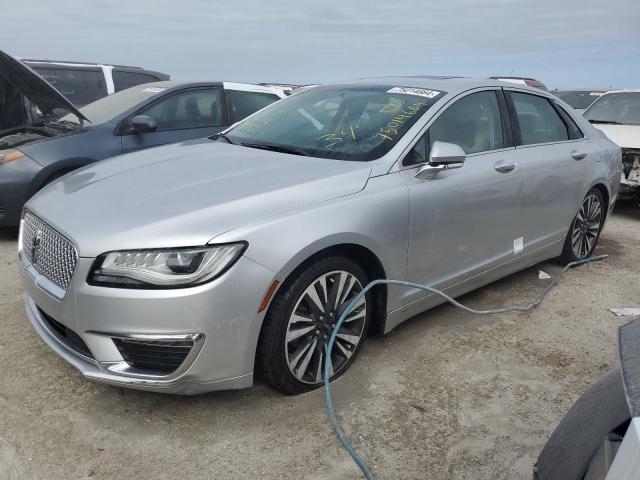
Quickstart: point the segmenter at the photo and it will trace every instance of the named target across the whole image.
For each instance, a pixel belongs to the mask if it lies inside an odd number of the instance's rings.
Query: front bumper
[[[129,388],[180,394],[194,394],[215,390],[244,388],[252,385],[255,351],[263,315],[258,313],[258,307],[274,276],[273,272],[242,256],[235,265],[221,277],[204,285],[183,289],[157,290],[141,290],[90,286],[85,282],[94,259],[79,258],[71,284],[61,299],[50,293],[37,279],[24,256],[20,255],[21,272],[26,293],[25,302],[26,313],[36,332],[55,352],[76,368],[88,379]],[[129,366],[114,343],[113,338],[143,338],[161,339],[187,337],[194,340],[194,347],[179,369],[168,375],[149,374]],[[87,347],[88,355],[63,340],[46,318],[51,318],[76,334]]]

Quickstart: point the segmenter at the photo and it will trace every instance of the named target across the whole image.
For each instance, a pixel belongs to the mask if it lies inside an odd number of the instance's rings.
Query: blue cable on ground
[[[338,438],[343,446],[368,480],[373,480],[373,475],[363,460],[359,457],[351,443],[343,432],[337,420],[333,404],[330,384],[331,354],[337,334],[345,320],[359,300],[370,290],[377,285],[396,285],[416,288],[430,292],[440,296],[453,305],[467,312],[477,315],[488,315],[516,311],[526,311],[537,307],[550,290],[556,286],[569,268],[580,265],[605,259],[609,255],[600,255],[568,263],[557,276],[546,286],[532,303],[521,305],[517,305],[486,310],[476,310],[461,304],[451,297],[439,290],[429,286],[406,281],[381,279],[370,282],[350,302],[340,316],[332,332],[327,345],[323,368],[323,377],[325,400],[330,422]]]

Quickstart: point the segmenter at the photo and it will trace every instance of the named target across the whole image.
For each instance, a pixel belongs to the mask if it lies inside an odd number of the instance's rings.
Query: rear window
[[[157,78],[151,75],[145,73],[139,72],[122,71],[113,69],[112,74],[115,91],[121,91],[137,85],[148,83],[157,82]]]
[[[589,91],[564,91],[562,92],[556,92],[555,95],[573,108],[583,110],[587,108],[604,93],[603,92]]]
[[[100,68],[93,69],[89,68],[61,68],[37,66],[31,66],[38,73],[76,106],[81,107],[90,103],[107,95],[107,90],[103,72]]]

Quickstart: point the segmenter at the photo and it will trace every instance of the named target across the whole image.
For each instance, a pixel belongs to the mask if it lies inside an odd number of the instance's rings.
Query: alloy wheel
[[[599,197],[595,194],[589,194],[584,200],[574,222],[571,239],[571,242],[574,255],[579,259],[585,258],[592,250],[597,240],[601,224],[602,216],[602,206]]]
[[[345,271],[332,271],[319,277],[310,284],[297,301],[287,325],[285,344],[286,361],[290,372],[298,381],[309,384],[316,384],[322,382],[322,372],[327,343],[333,329],[340,316],[356,294],[362,290],[362,285],[354,275]],[[331,356],[332,376],[340,372],[347,364],[363,337],[367,311],[366,297],[362,297],[357,303],[352,311],[346,318],[336,337]]]

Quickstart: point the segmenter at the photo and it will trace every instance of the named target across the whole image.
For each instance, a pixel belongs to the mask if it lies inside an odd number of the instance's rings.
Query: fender
[[[59,174],[65,174],[85,166],[93,163],[97,161],[96,159],[81,157],[74,158],[69,158],[52,163],[44,167],[34,176],[29,185],[27,192],[27,198],[31,197],[43,187],[50,178]]]

